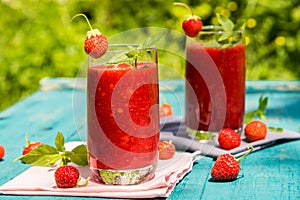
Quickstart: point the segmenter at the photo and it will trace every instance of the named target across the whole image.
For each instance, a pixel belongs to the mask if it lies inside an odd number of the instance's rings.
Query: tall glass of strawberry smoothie
[[[154,173],[157,165],[158,153],[159,131],[159,103],[158,80],[157,52],[155,48],[139,49],[135,46],[127,45],[110,45],[106,54],[98,60],[93,60],[89,57],[87,96],[88,134],[87,141],[89,165],[94,175],[94,179],[99,182],[107,184],[120,185],[128,185],[141,183],[149,180],[154,177]],[[136,58],[131,57],[136,53]]]
[[[241,132],[243,125],[243,121],[245,105],[245,77],[246,63],[245,65],[246,50],[245,46],[242,42],[242,30],[234,31],[232,36],[222,41],[218,40],[224,33],[223,29],[219,27],[208,26],[204,27],[197,38],[188,40],[186,50],[186,93],[185,116],[187,131],[191,136],[199,140],[209,140],[216,135],[219,130],[223,128],[230,128],[235,130]]]

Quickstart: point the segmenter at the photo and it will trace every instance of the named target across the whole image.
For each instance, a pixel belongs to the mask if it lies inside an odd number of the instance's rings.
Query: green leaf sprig
[[[224,48],[230,47],[234,45],[238,42],[240,38],[238,30],[241,30],[245,23],[245,19],[242,19],[238,20],[236,24],[235,24],[227,17],[219,13],[216,14],[218,21],[222,27],[224,31],[221,35],[217,40],[217,42],[221,44],[223,49]]]
[[[136,48],[132,46],[128,46],[128,51],[122,53],[112,57],[107,63],[110,64],[116,64],[124,62],[130,63],[135,68],[137,68],[137,64],[138,60],[150,52],[146,49],[153,48],[155,44],[159,42],[160,40],[166,36],[166,31],[162,31],[146,39],[142,44],[138,45],[137,46]]]
[[[66,165],[72,162],[73,163],[81,166],[85,166],[88,164],[87,157],[87,150],[85,145],[83,144],[76,147],[70,151],[66,150],[64,145],[65,143],[63,134],[60,132],[58,132],[55,139],[55,147],[45,144],[43,144],[32,150],[29,153],[19,157],[14,160],[14,162],[18,160],[20,160],[24,163],[29,164],[33,166],[50,166],[60,161],[60,165]]]
[[[256,118],[254,117],[257,117],[263,120],[267,120],[267,118],[265,114],[266,113],[266,109],[268,104],[268,97],[263,97],[265,96],[261,95],[258,102],[258,108],[256,110],[246,113],[245,116],[244,122],[247,123],[254,119]]]

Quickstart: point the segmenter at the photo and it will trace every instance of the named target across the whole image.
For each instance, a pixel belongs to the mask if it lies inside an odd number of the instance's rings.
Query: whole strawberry
[[[0,160],[4,157],[5,153],[5,149],[3,145],[0,145]]]
[[[229,150],[240,146],[241,142],[241,139],[238,133],[235,131],[229,128],[222,128],[219,133],[218,140],[219,144],[222,149]]]
[[[171,105],[167,103],[163,103],[160,108],[160,117],[165,117],[174,115],[173,114],[173,110]]]
[[[213,168],[211,170],[211,174],[212,178],[216,181],[228,181],[236,179],[238,175],[240,170],[240,166],[238,160],[234,158],[231,154],[223,154],[219,156],[214,164]]]
[[[106,53],[108,46],[108,42],[106,37],[102,34],[100,32],[98,29],[93,29],[87,17],[83,14],[76,14],[72,19],[72,21],[75,17],[79,16],[83,16],[86,20],[91,30],[87,32],[87,34],[86,38],[84,42],[84,49],[87,54],[96,59],[99,58]]]
[[[187,5],[183,3],[174,3],[174,5],[177,5],[185,7],[191,12],[191,15],[190,15],[184,20],[182,24],[182,28],[187,36],[192,37],[196,37],[198,34],[202,29],[203,24],[200,17],[195,15],[194,14],[191,8]]]
[[[175,155],[176,149],[175,147],[171,142],[167,141],[161,141],[160,140],[158,149],[159,151],[159,159],[162,160],[166,160],[170,159]]]
[[[23,150],[22,154],[25,155],[27,154],[34,149],[43,144],[42,142],[30,142],[28,139],[28,135],[27,133],[25,137],[26,143],[26,145]]]
[[[267,128],[266,124],[261,121],[257,120],[254,120],[250,122],[245,126],[244,133],[246,137],[249,142],[255,142],[253,141],[261,140],[265,138],[267,134]]]
[[[74,167],[69,165],[64,165],[66,166],[61,166],[56,169],[54,174],[55,180],[57,187],[62,188],[72,188],[76,186],[78,181],[79,181],[80,175],[78,169]]]
[[[250,153],[251,153],[253,149],[252,145],[251,147],[247,147],[251,149],[250,150],[248,153],[237,159],[235,158],[230,154],[223,154],[218,157],[211,170],[211,175],[214,181],[231,181],[236,179],[240,171],[240,167],[239,163],[241,160],[242,159]]]

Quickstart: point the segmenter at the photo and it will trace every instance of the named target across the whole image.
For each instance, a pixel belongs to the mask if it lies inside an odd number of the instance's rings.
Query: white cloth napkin
[[[196,151],[193,153],[181,152],[177,152],[173,158],[168,160],[159,160],[157,169],[154,178],[151,180],[142,184],[127,186],[117,186],[101,184],[90,181],[86,187],[80,187],[65,189],[57,188],[54,178],[54,169],[50,167],[31,167],[16,177],[0,187],[0,193],[6,194],[23,195],[48,195],[71,196],[101,197],[122,198],[145,198],[168,197],[176,185],[188,172],[192,170],[193,163],[199,160],[204,156],[200,156],[200,151]],[[86,177],[91,177],[91,173],[88,167],[78,167],[83,181]],[[75,146],[73,142],[72,146]]]

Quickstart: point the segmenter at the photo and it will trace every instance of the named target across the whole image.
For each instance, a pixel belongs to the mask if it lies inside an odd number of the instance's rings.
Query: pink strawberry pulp
[[[158,154],[159,130],[159,96],[158,87],[157,64],[150,62],[139,62],[136,69],[127,64],[90,66],[88,70],[88,94],[87,98],[88,130],[88,135],[87,142],[88,148],[89,164],[92,169],[119,170],[141,168],[157,162]]]
[[[190,87],[186,87],[186,126],[194,130],[213,131],[218,131],[222,128],[241,129],[243,124],[245,97],[245,46],[242,44],[238,44],[232,47],[224,48],[205,48],[200,47],[200,44],[193,43],[187,46],[186,80]],[[212,112],[219,112],[221,115],[222,109],[213,110],[212,105],[212,101],[216,101],[214,105],[226,105],[225,122],[220,119],[212,119]],[[217,85],[217,72],[222,80],[223,85],[221,84]],[[225,95],[218,94],[225,89]],[[215,72],[212,68],[218,68]],[[207,78],[203,76],[207,74]],[[211,58],[213,62],[209,61]],[[205,71],[207,73],[201,73]]]

